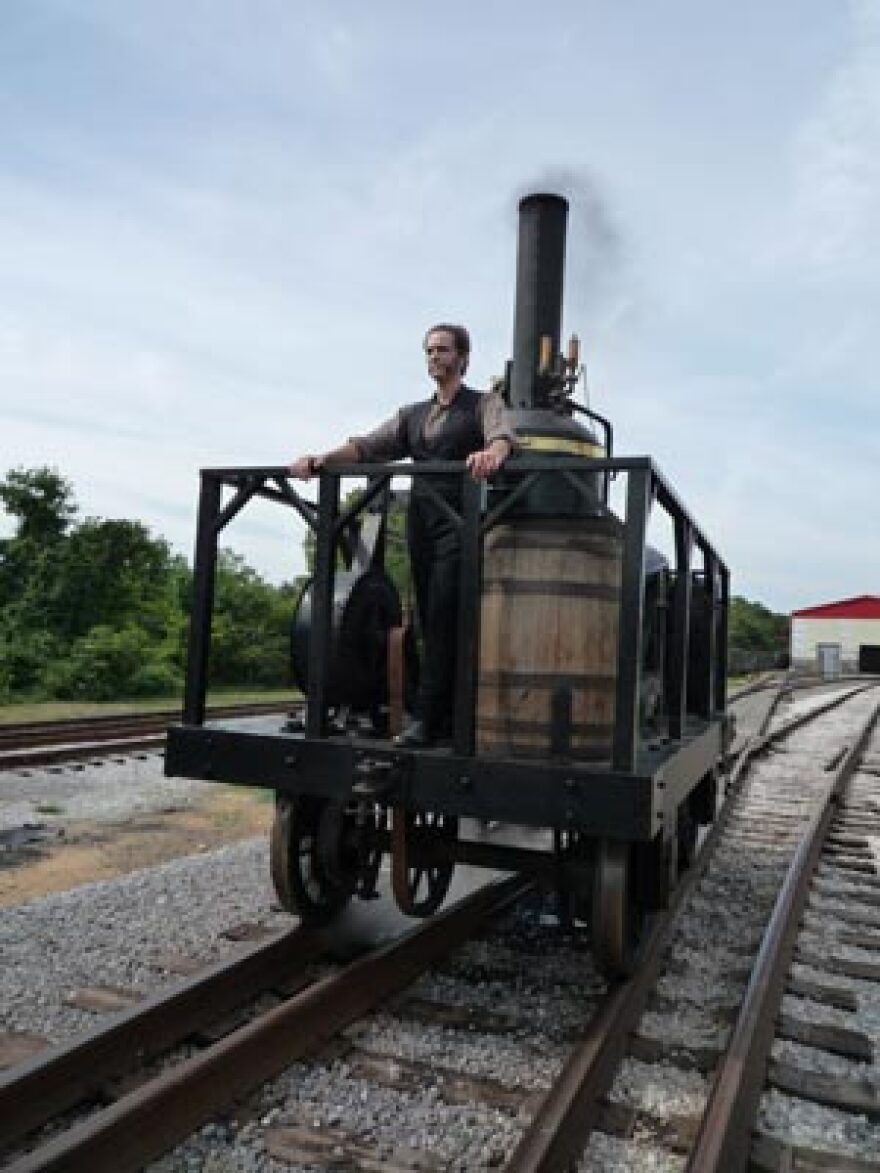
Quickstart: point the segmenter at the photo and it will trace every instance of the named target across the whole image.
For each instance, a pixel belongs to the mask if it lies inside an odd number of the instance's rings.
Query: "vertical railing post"
[[[455,705],[454,714],[454,748],[457,755],[470,756],[474,753],[475,738],[476,679],[479,642],[481,552],[480,529],[480,513],[483,487],[466,474],[463,478],[462,507],[462,528],[460,544],[460,582],[458,616]]]
[[[718,631],[716,653],[716,681],[715,696],[717,710],[726,711],[727,697],[728,651],[728,624],[730,577],[728,568],[722,565],[720,569],[720,608],[718,618]]]
[[[647,521],[653,492],[652,471],[649,466],[629,469],[627,476],[627,493],[620,597],[613,765],[614,770],[632,772],[635,767],[639,738],[639,709],[643,632],[645,550]]]
[[[716,710],[718,637],[717,608],[718,585],[717,580],[718,569],[716,557],[713,550],[707,545],[703,550],[704,557],[706,640],[706,652],[705,661],[700,665],[703,677],[699,694],[703,700],[701,716],[710,721]]]
[[[204,723],[205,703],[211,636],[218,535],[216,525],[220,509],[222,485],[218,478],[202,471],[201,478],[194,562],[186,679],[184,692],[183,719],[184,724],[200,725]]]
[[[669,664],[669,735],[674,740],[681,740],[685,727],[687,704],[687,678],[689,654],[690,615],[691,607],[691,559],[693,539],[691,525],[682,515],[676,515],[674,519],[676,574],[673,595],[672,625]]]
[[[320,738],[326,734],[326,697],[331,651],[336,542],[334,540],[334,530],[338,514],[339,475],[325,469],[321,473],[320,480],[316,536],[314,574],[312,586],[312,612],[309,644],[306,731],[309,738]]]

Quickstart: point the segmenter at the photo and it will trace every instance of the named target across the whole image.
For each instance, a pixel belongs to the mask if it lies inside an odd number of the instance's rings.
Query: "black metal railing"
[[[463,462],[426,462],[398,464],[338,464],[322,468],[317,506],[296,492],[285,467],[202,470],[195,554],[193,604],[183,716],[184,723],[199,725],[204,721],[218,537],[222,530],[254,496],[292,507],[316,533],[306,737],[320,739],[328,734],[328,707],[325,700],[330,657],[335,569],[339,552],[345,553],[361,514],[372,505],[394,477],[426,478],[423,487],[458,526],[460,537],[460,594],[453,746],[457,755],[470,756],[474,753],[480,609],[479,604],[483,536],[511,512],[537,482],[546,477],[562,477],[595,503],[595,476],[624,475],[626,482],[612,767],[618,771],[633,772],[639,750],[639,702],[643,653],[646,536],[650,512],[655,504],[670,517],[674,538],[674,583],[666,684],[669,736],[674,741],[684,737],[690,694],[693,715],[708,720],[723,712],[726,702],[726,662],[729,571],[709,541],[649,457],[586,460],[573,458],[517,458],[505,469],[518,483],[487,511],[485,490],[465,473]],[[431,489],[431,478],[461,476],[460,508]],[[367,487],[355,502],[340,512],[340,482],[353,477],[368,479]],[[699,627],[705,634],[705,648],[699,657],[688,656],[696,607],[705,609]],[[702,581],[702,590],[693,591],[694,576]],[[701,554],[701,565],[694,565],[694,548]],[[224,505],[224,489],[233,491]],[[689,670],[700,678],[688,681]]]

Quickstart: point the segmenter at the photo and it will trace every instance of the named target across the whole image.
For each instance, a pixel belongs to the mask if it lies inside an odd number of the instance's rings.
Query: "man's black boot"
[[[422,720],[417,719],[410,722],[404,730],[394,738],[394,745],[404,748],[422,748],[432,744],[426,725]]]

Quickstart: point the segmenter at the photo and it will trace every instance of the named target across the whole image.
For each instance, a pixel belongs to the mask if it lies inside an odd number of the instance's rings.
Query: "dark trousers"
[[[460,542],[457,528],[434,501],[413,493],[408,512],[407,535],[415,590],[417,615],[423,646],[416,714],[426,725],[430,736],[447,736],[452,729],[457,636],[460,567]]]

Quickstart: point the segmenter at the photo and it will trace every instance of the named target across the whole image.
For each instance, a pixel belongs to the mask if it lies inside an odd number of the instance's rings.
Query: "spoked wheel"
[[[376,886],[382,858],[387,817],[386,809],[373,802],[359,801],[343,804],[333,801],[326,801],[318,820],[318,860],[322,874],[326,876],[332,886],[346,893],[368,899],[377,895]]]
[[[436,844],[445,845],[454,842],[458,833],[458,818],[431,812],[413,812],[394,806],[392,814],[392,887],[397,905],[407,916],[428,917],[440,907],[448,891],[454,871],[454,863],[450,861],[425,859],[424,855]]]
[[[593,889],[592,937],[594,953],[598,967],[610,977],[626,976],[632,973],[638,964],[640,949],[645,940],[648,918],[646,913],[635,906],[633,896],[631,846],[627,843],[604,839],[597,844]]]
[[[329,923],[348,902],[349,892],[333,883],[322,867],[318,850],[318,832],[321,816],[328,800],[306,795],[290,796],[277,794],[275,812],[270,839],[270,864],[272,881],[280,903],[286,910],[299,916],[304,923],[315,925]]]

